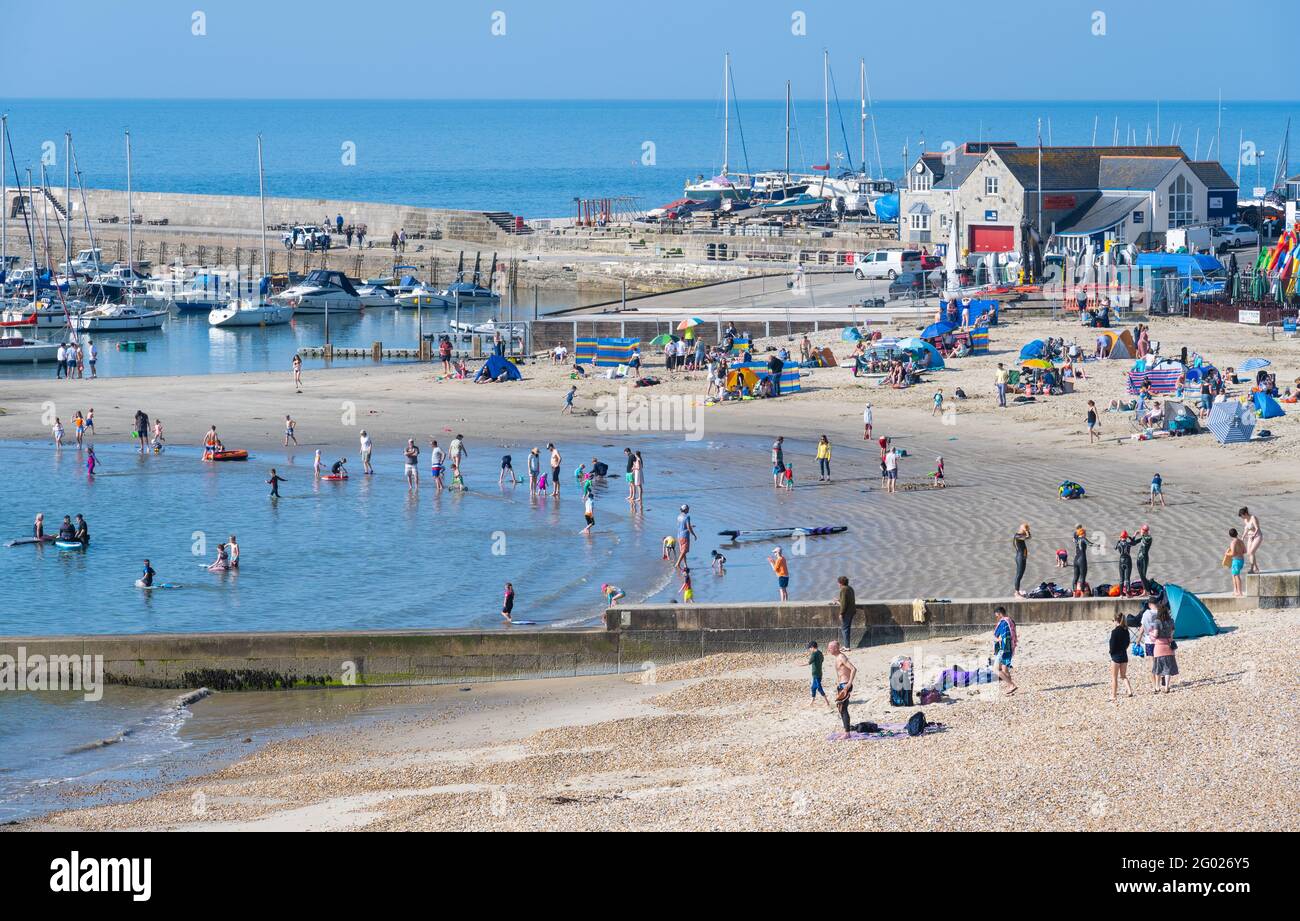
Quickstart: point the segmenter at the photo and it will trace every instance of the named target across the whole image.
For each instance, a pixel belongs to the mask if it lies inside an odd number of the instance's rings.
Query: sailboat
[[[0,363],[32,363],[58,360],[59,343],[26,338],[21,329],[25,327],[35,328],[35,317],[31,316],[31,324],[22,321],[28,318],[20,318],[0,330]],[[10,144],[7,132],[7,116],[0,116],[0,149],[5,152],[0,158],[0,176],[6,170],[10,152]],[[28,210],[24,208],[24,219],[32,254],[33,282],[36,278],[36,259],[37,249],[35,237],[29,218]],[[6,225],[3,247],[3,264],[7,268],[9,264],[7,249],[7,221],[0,221]],[[32,290],[31,314],[36,313],[38,284],[33,283]],[[7,176],[2,194],[7,200]],[[31,192],[30,169],[28,169],[28,187]],[[28,201],[35,200],[29,196]],[[16,163],[15,174],[17,179]]]
[[[850,169],[841,171],[836,177],[830,177],[830,119],[829,96],[830,73],[828,52],[824,52],[824,84],[826,164],[815,168],[826,172],[818,187],[821,194],[830,201],[842,200],[846,213],[870,213],[876,200],[897,191],[895,184],[887,179],[872,177],[867,167],[866,144],[866,127],[870,117],[865,59],[860,59],[860,115],[859,119],[860,151],[859,169],[854,170],[850,161]],[[878,137],[876,147],[879,161]],[[873,120],[872,125],[874,136],[875,128]]]
[[[267,302],[265,296],[269,289],[269,277],[264,276],[259,283],[259,298],[254,302],[238,298],[225,306],[211,310],[208,315],[209,325],[216,328],[249,327],[262,327],[287,323],[294,312],[292,307]],[[266,226],[262,141],[260,133],[257,138],[259,185],[259,198],[261,209],[261,225],[262,263],[264,273],[268,264],[267,259]]]
[[[723,160],[720,174],[707,180],[701,175],[693,182],[687,181],[684,188],[684,198],[694,201],[701,201],[718,206],[725,200],[745,200],[750,196],[752,189],[750,182],[744,177],[729,175],[729,151],[731,92],[732,86],[729,53],[724,55],[724,113]]]

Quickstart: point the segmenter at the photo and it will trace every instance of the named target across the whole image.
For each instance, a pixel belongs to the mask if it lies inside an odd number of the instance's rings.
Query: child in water
[[[676,560],[676,542],[674,537],[670,535],[664,538],[662,544],[663,549],[661,556],[662,560]]]
[[[89,447],[86,459],[86,467],[88,476],[93,477],[98,466],[98,462],[93,447]]]
[[[625,592],[615,586],[606,583],[602,585],[601,589],[606,598],[607,606],[611,606],[618,601],[625,597]]]
[[[782,476],[782,485],[785,489],[792,490],[794,487],[794,477],[792,465],[787,464]]]
[[[937,457],[937,466],[933,480],[933,486],[936,488],[942,488],[946,487],[946,482],[944,476],[944,461],[942,456]]]
[[[721,554],[717,549],[711,550],[711,565],[714,571],[718,575],[725,575],[725,571],[726,557]]]
[[[271,486],[270,497],[275,498],[280,498],[279,487],[279,483],[286,480],[278,475],[276,469],[272,468],[270,472],[272,476],[265,482]]]
[[[323,474],[323,465],[321,456],[321,452],[318,448],[314,453],[313,468],[315,477],[320,478]]]
[[[682,569],[683,580],[679,590],[682,595],[684,603],[692,603],[694,596],[689,567]]]

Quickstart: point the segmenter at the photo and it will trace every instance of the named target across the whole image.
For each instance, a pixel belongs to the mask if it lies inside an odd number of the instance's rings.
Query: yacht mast
[[[825,151],[824,170],[818,196],[823,196],[827,179],[830,171],[830,132],[829,109],[829,57],[828,50],[824,49],[823,53],[824,103],[824,135]]]
[[[126,301],[128,305],[132,303],[132,299],[134,283],[134,270],[132,192],[130,131],[125,129],[125,138],[127,178],[126,187],[127,215],[127,274],[128,284]]]
[[[71,184],[71,131],[66,131],[65,136],[65,200],[66,204],[65,223],[66,230],[65,239],[66,267],[67,271],[71,272],[72,250],[72,207]]]
[[[729,124],[730,102],[730,76],[729,53],[724,53],[724,152],[721,174],[724,178],[728,174],[729,160]]]
[[[6,274],[5,285],[7,285],[8,262],[7,241],[8,205],[7,166],[7,114],[0,115],[0,207],[4,211],[0,215],[0,271]]]
[[[790,180],[790,142],[791,138],[790,134],[791,126],[791,82],[787,80],[786,88],[785,127],[785,180],[788,187]]]
[[[261,222],[262,273],[268,277],[268,290],[270,285],[269,276],[266,234],[266,220],[264,190],[264,181],[262,143],[262,137],[259,132],[257,139],[259,186],[259,197]],[[259,304],[262,300],[261,295],[261,285],[259,280]]]
[[[869,172],[866,165],[866,129],[867,119],[865,77],[865,60],[863,57],[860,61],[860,163],[863,175]]]

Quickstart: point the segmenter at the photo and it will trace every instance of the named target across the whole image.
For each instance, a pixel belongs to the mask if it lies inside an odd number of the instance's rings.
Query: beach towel
[[[848,741],[859,741],[900,738],[905,738],[909,737],[906,723],[881,725],[879,732],[871,733],[864,733],[853,731],[848,733],[840,732],[833,733],[827,737],[827,741],[833,742]],[[927,722],[920,735],[932,734],[945,731],[947,727],[941,723],[933,723]]]

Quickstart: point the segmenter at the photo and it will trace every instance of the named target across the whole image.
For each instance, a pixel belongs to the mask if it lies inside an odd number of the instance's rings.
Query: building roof
[[[1190,161],[1189,165],[1193,171],[1206,185],[1210,190],[1235,190],[1239,187],[1218,161]]]
[[[971,155],[954,153],[952,163],[944,163],[945,153],[925,152],[920,157],[933,176],[932,189],[956,190],[980,161],[982,155]]]
[[[1095,200],[1090,206],[1065,221],[1057,224],[1056,233],[1060,236],[1088,236],[1108,230],[1123,222],[1130,213],[1143,206],[1147,200],[1147,196],[1109,196],[1103,195]]]
[[[1042,190],[1083,190],[1100,188],[1101,163],[1103,158],[1171,158],[1186,159],[1183,151],[1177,146],[1138,146],[1130,147],[1042,147]],[[1000,160],[1026,190],[1038,190],[1039,148],[998,148],[991,149],[990,155]]]
[[[1177,163],[1181,162],[1181,158],[1154,157],[1104,156],[1100,158],[1098,169],[1098,188],[1108,190],[1132,190],[1151,191],[1157,188]]]

